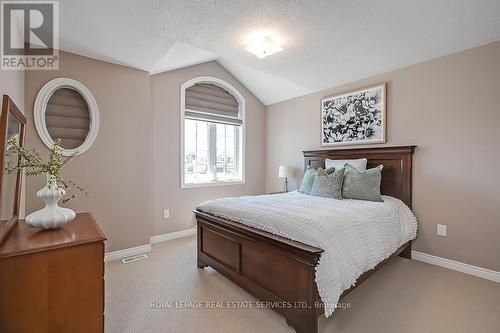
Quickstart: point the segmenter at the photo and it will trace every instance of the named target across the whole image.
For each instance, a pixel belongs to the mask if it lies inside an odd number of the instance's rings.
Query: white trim
[[[53,148],[54,142],[47,129],[45,121],[45,114],[48,101],[55,91],[62,88],[67,88],[77,91],[85,100],[89,108],[90,124],[89,131],[85,140],[80,146],[74,149],[63,149],[62,154],[68,157],[78,151],[78,155],[88,150],[95,140],[97,136],[99,128],[99,112],[97,102],[88,88],[78,81],[68,78],[56,78],[46,83],[39,91],[36,98],[34,108],[34,117],[35,127],[41,139],[48,148]]]
[[[143,245],[116,251],[109,252],[105,254],[104,261],[107,262],[120,259],[126,258],[128,257],[137,255],[151,252],[151,244],[145,244],[147,245]]]
[[[412,251],[412,259],[453,270],[489,280],[500,283],[500,272],[495,271],[476,266],[440,257],[416,251]]]
[[[245,184],[245,182],[241,180],[220,180],[218,181],[207,182],[197,183],[188,183],[183,185],[182,188],[186,189],[189,188],[210,187],[215,186],[236,185],[241,184]]]
[[[195,228],[190,228],[192,229],[188,229],[175,232],[157,235],[150,237],[150,243],[153,244],[165,241],[170,240],[187,237],[193,235],[197,234],[197,229]]]
[[[175,232],[157,235],[150,237],[150,244],[143,245],[135,247],[119,250],[106,253],[105,256],[104,261],[107,262],[121,259],[151,252],[152,250],[152,244],[154,244],[165,241],[170,240],[186,237],[197,234],[197,228],[188,229]]]
[[[180,118],[180,188],[186,188],[210,186],[227,185],[245,184],[245,104],[245,100],[242,94],[235,88],[224,80],[215,77],[205,76],[197,77],[187,81],[181,85]],[[240,156],[241,180],[230,181],[216,181],[208,183],[192,184],[190,183],[186,184],[184,180],[184,124],[185,116],[184,118],[185,104],[185,90],[198,83],[207,83],[216,85],[224,89],[234,96],[238,102],[239,106],[240,119],[242,120],[240,135],[242,141],[241,143]]]

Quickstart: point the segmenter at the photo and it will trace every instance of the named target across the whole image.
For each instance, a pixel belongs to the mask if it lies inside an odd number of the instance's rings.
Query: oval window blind
[[[82,145],[88,135],[90,124],[90,117],[88,105],[80,93],[72,89],[66,88],[60,88],[53,93],[48,102],[45,114],[45,121],[48,132],[53,141],[61,138],[61,147],[67,149],[75,149]]]

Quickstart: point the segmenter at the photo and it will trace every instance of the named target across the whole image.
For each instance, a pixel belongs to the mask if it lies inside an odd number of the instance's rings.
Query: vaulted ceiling
[[[215,59],[245,85],[266,105],[373,75],[490,42],[500,39],[500,0],[294,0],[229,0],[225,1],[207,0],[178,1],[174,0],[60,0],[60,48],[67,51],[156,73]],[[263,28],[276,31],[285,39],[283,51],[260,60],[244,50],[243,40],[248,33]]]

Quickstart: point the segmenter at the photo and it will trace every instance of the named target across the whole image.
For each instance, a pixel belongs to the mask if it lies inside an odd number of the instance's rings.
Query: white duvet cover
[[[197,208],[201,211],[310,245],[324,249],[316,269],[316,281],[320,296],[325,306],[325,314],[328,318],[332,313],[343,291],[351,287],[361,274],[371,269],[388,257],[403,244],[416,237],[417,221],[410,209],[401,201],[393,197],[383,196],[384,202],[374,202],[355,200],[338,200],[307,195],[296,192],[272,195],[233,197],[207,201]]]

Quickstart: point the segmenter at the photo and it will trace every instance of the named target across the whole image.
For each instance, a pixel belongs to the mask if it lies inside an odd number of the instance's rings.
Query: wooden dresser
[[[104,332],[104,236],[90,213],[77,214],[75,219],[58,230],[48,231],[31,228],[22,219],[0,247],[0,333],[50,333],[54,332],[91,333]]]

